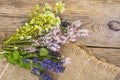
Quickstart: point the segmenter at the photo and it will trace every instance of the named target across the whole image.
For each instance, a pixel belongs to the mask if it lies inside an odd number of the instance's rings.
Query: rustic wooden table
[[[79,42],[82,44],[86,45],[89,50],[93,51],[93,54],[100,59],[112,64],[117,65],[115,66],[120,66],[120,0],[61,0],[66,4],[66,8],[65,12],[61,15],[60,16],[64,19],[69,20],[67,21],[81,20],[82,24],[82,28],[88,29],[90,32],[90,36],[86,38],[82,37],[81,38]],[[22,25],[23,25],[26,20],[27,20],[27,16],[31,11],[36,4],[40,4],[41,6],[42,7],[44,3],[48,1],[48,2],[54,4],[52,3],[59,1],[57,0],[0,0],[0,42],[2,45],[2,41],[12,35],[16,30],[18,28]],[[7,63],[3,60],[4,61],[0,61],[0,74]]]

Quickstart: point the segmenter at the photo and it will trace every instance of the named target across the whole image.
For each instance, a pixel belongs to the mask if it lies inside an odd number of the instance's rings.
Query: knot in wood
[[[111,20],[113,21],[109,21],[108,26],[111,30],[116,31],[120,31],[120,22],[119,21]]]

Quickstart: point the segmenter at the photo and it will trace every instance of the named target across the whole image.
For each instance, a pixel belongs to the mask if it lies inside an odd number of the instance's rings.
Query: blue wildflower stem
[[[37,80],[43,80],[42,76],[41,75],[37,76],[40,78]]]

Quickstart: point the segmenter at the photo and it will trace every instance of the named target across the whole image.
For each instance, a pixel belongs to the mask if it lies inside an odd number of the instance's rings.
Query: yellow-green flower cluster
[[[18,29],[15,35],[14,35],[3,43],[6,44],[11,44],[9,43],[14,42],[18,40],[31,39],[33,37],[39,36],[40,34],[40,36],[45,34],[45,33],[49,32],[49,30],[59,25],[60,25],[61,21],[57,14],[62,13],[64,10],[64,4],[62,2],[56,3],[56,5],[53,9],[52,6],[47,3],[45,5],[43,9],[43,10],[40,11],[39,6],[39,5],[36,6],[32,12],[32,14],[30,14],[30,18],[28,22],[23,25],[24,26],[20,27],[19,31]]]

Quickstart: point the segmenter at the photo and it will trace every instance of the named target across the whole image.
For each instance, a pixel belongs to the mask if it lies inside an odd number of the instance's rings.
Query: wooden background
[[[120,66],[120,0],[61,0],[66,4],[66,8],[65,12],[60,16],[68,21],[81,20],[82,24],[82,28],[88,29],[90,32],[90,36],[86,38],[81,36],[80,43],[86,45],[88,49],[92,51],[94,55],[98,57],[100,59],[104,60],[109,63],[113,64],[117,66]],[[16,30],[18,28],[25,23],[26,20],[28,15],[36,4],[40,4],[41,6],[42,7],[45,2],[48,2],[53,4],[60,0],[0,0],[0,42],[2,45],[2,41],[12,35]],[[0,60],[0,72],[1,72],[6,64],[4,60]]]

